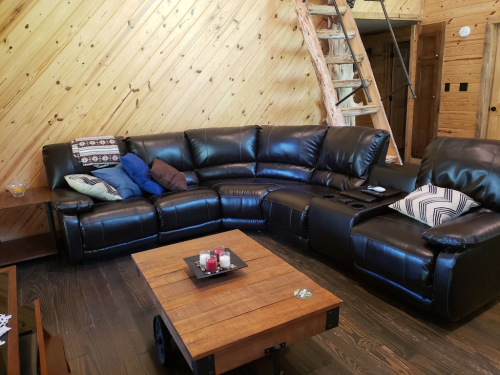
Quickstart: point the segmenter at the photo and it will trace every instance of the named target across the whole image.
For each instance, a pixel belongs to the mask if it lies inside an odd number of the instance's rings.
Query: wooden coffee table
[[[274,254],[238,230],[235,230],[131,255],[137,266],[139,275],[143,278],[160,313],[153,323],[157,351],[162,364],[168,364],[167,346],[171,337],[196,375],[220,374],[272,353],[275,358],[275,371],[279,371],[279,357],[280,349],[338,326],[339,311],[342,301]],[[199,281],[190,270],[183,259],[197,254],[204,249],[213,250],[219,244],[229,248],[248,264],[246,268]],[[311,299],[303,300],[294,297],[294,291],[299,288],[308,288],[315,294]]]

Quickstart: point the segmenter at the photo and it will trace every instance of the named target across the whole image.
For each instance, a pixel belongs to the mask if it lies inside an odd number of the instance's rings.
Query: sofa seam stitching
[[[456,260],[459,253],[457,252],[455,252],[453,262],[453,267],[450,267],[450,272],[448,278],[447,294],[446,298],[446,302],[447,314],[449,318],[449,306],[450,300],[449,302],[449,297],[451,286],[451,281],[454,269],[455,263],[456,265]]]
[[[500,154],[500,149],[495,156],[495,157],[492,162],[491,165],[489,172],[484,184],[485,186],[485,187],[482,198],[483,202],[486,194],[487,185],[487,182],[489,182],[492,170],[493,170],[493,167],[497,159],[499,154]]]
[[[146,148],[144,144],[144,140],[142,138],[141,141],[143,148],[146,158],[146,163],[148,159],[148,154],[146,150]]]
[[[269,133],[268,138],[268,142],[267,153],[269,163],[271,161],[270,154],[270,140],[271,134],[274,129],[274,127],[271,127]]]
[[[354,169],[353,165],[354,165],[353,161],[357,150],[361,141],[361,139],[364,135],[367,132],[372,129],[367,129],[361,134],[360,135],[357,142],[356,146],[353,153],[352,154],[352,158],[350,161],[351,170],[350,171],[350,175],[353,176],[353,169]]]
[[[441,148],[448,139],[449,138],[445,138],[441,143],[438,148],[438,149],[435,154],[434,157],[432,165],[430,172],[431,172],[430,181],[431,185],[434,181],[433,180],[433,174],[435,162],[437,158],[437,156]]]

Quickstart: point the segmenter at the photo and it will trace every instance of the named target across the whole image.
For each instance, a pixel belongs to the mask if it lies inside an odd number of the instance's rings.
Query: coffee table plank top
[[[165,313],[163,315],[175,329],[193,360],[197,360],[212,354],[226,350],[232,346],[282,328],[306,318],[324,313],[341,305],[342,301],[274,254],[238,230],[235,230],[135,254],[132,256],[140,272],[152,290],[155,298]],[[193,256],[205,249],[211,250],[220,245],[228,247],[247,263],[249,267],[209,279],[198,280],[189,269],[183,258]],[[295,299],[293,292],[299,288],[313,289],[314,297],[308,300]]]

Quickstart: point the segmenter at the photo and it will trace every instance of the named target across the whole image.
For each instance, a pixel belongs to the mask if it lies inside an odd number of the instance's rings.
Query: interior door
[[[488,123],[488,131],[487,138],[490,139],[500,140],[500,48],[497,48],[495,63],[495,69],[494,73],[492,93],[491,100]]]
[[[407,110],[408,89],[402,89],[392,95],[390,103],[390,123],[395,140],[396,143],[399,150],[403,150],[405,146],[406,120]],[[406,84],[406,75],[402,65],[398,56],[393,53],[392,84],[391,93],[399,89]],[[409,69],[410,49],[410,41],[398,43],[406,68]]]
[[[443,62],[444,42],[446,23],[442,23],[420,26],[419,27],[417,55],[416,78],[415,86],[417,98],[415,102],[413,118],[412,143],[411,154],[413,158],[422,159],[426,148],[437,135],[439,119],[439,111]]]

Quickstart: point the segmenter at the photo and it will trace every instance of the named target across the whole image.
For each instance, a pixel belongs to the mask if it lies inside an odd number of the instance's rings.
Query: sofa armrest
[[[90,197],[80,193],[74,190],[63,188],[53,189],[51,193],[51,198],[52,204],[55,210],[59,212],[68,213],[76,213],[83,212],[89,210],[93,206],[94,202]]]
[[[61,256],[63,260],[75,263],[83,262],[84,258],[83,245],[81,237],[80,224],[79,219],[77,214],[70,214],[61,212],[57,212],[57,216],[59,224],[59,236],[61,236],[64,247],[61,251]]]
[[[447,222],[441,225],[429,229],[421,235],[426,241],[433,245],[443,246],[447,248],[462,249],[474,248],[486,243],[500,236],[500,214],[486,209],[473,212]]]
[[[402,166],[390,164],[385,164],[383,165],[375,165],[371,170],[368,182],[371,185],[381,186],[398,190],[408,193],[414,192],[417,175],[420,168],[416,165],[406,164]]]
[[[436,260],[436,266],[434,274],[433,295],[433,310],[453,321],[457,321],[484,305],[500,294],[500,277],[498,277],[498,266],[500,262],[500,237],[496,237],[473,248],[465,249],[443,249]]]

